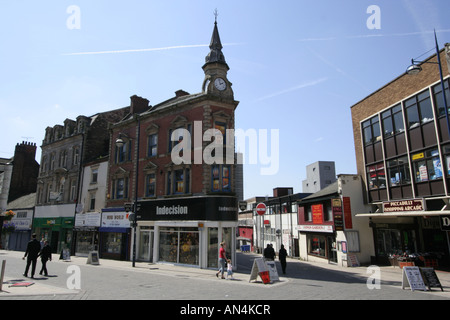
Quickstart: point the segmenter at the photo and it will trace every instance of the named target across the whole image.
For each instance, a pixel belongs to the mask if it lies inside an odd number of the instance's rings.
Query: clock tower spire
[[[231,88],[231,84],[227,78],[227,74],[229,67],[226,62],[225,57],[222,51],[223,46],[222,45],[217,25],[217,18],[218,14],[216,9],[215,11],[215,21],[210,46],[209,45],[210,51],[205,59],[205,63],[202,67],[205,73],[205,77],[202,88],[203,92],[209,93],[221,96],[233,97],[233,92]]]

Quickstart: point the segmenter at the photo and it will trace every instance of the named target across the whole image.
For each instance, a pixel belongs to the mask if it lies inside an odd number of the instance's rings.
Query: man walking
[[[51,256],[52,252],[51,253],[51,248],[48,243],[48,241],[44,241],[44,245],[38,256],[42,257],[41,258],[42,266],[41,270],[39,274],[42,275],[43,272],[45,276],[48,276],[48,274],[46,266],[48,260],[52,260]]]
[[[32,240],[28,243],[27,247],[23,260],[27,257],[27,262],[24,274],[22,274],[26,277],[28,277],[28,271],[31,263],[32,267],[31,274],[31,278],[33,278],[35,272],[37,259],[41,248],[40,243],[36,238],[36,234],[32,234]]]
[[[282,269],[283,274],[287,273],[286,272],[286,262],[287,252],[283,245],[281,245],[281,249],[279,251],[279,258]]]

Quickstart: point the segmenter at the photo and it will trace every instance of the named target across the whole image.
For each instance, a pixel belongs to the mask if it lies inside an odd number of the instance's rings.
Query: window
[[[321,235],[309,235],[307,236],[308,240],[308,252],[309,254],[321,257],[326,257],[326,237]]]
[[[148,197],[153,197],[157,194],[155,194],[156,182],[156,177],[155,173],[151,173],[146,176],[146,187],[145,196]]]
[[[449,147],[448,145],[443,147],[444,158],[445,160],[446,168],[444,168],[444,169],[449,176],[450,174],[450,145]]]
[[[113,180],[113,190],[112,195],[113,193],[113,199],[127,199],[128,197],[128,178],[119,178],[115,180]]]
[[[226,132],[227,126],[225,122],[215,121],[215,129],[219,130],[221,132],[223,139],[223,143],[225,146],[226,142]]]
[[[116,163],[120,163],[131,160],[131,140],[127,140],[129,141],[124,141],[123,145],[120,147],[116,146],[115,149],[115,150],[116,158],[115,156]]]
[[[59,167],[66,167],[67,165],[67,152],[68,151],[65,150],[61,151],[59,161]]]
[[[385,138],[389,137],[395,134],[400,133],[404,131],[404,127],[402,115],[401,105],[399,104],[381,114],[382,118],[383,128],[383,133]]]
[[[367,169],[369,189],[373,189],[384,188],[386,187],[386,178],[385,174],[384,165],[382,162],[381,164],[373,165],[368,167]]]
[[[157,156],[157,150],[158,134],[150,134],[148,137],[148,154],[147,152],[148,157],[152,157]]]
[[[54,170],[55,162],[55,155],[53,152],[50,156],[50,170]]]
[[[442,171],[441,160],[440,162],[439,154],[437,149],[433,149],[425,152],[415,153],[412,157],[416,182],[421,182],[433,180],[441,179],[443,174]]]
[[[77,180],[71,180],[70,185],[70,199],[71,201],[75,201],[77,198],[76,181]]]
[[[93,184],[97,183],[98,179],[98,168],[93,168],[91,171],[91,184]]]
[[[420,124],[424,124],[431,121],[434,119],[429,91],[427,90],[418,95],[406,100],[405,104],[408,126],[409,130],[419,126]]]
[[[364,122],[363,121],[362,127],[363,125],[364,143],[365,145],[372,144],[380,140],[381,133],[380,132],[380,127],[379,123],[378,116],[376,116]]]
[[[178,127],[175,129],[170,129],[169,132],[169,152],[171,152],[173,147],[174,147],[179,143],[185,138],[184,135],[186,135],[186,129],[191,135],[191,124],[186,124],[188,125]],[[173,140],[172,138],[173,135]]]
[[[185,168],[183,169],[179,169],[173,170],[168,172],[167,179],[167,195],[176,194],[185,194],[190,192],[190,169]]]
[[[90,211],[94,211],[95,209],[95,202],[96,194],[94,193],[90,193],[90,197],[89,195],[90,200],[89,205],[89,209]]]
[[[401,157],[401,158],[390,160],[387,162],[389,181],[389,186],[393,187],[412,183],[411,182],[410,173],[409,169],[409,165],[407,157]]]
[[[231,175],[230,174],[231,167],[227,165],[215,165],[211,167],[212,173],[212,191],[215,192],[230,192],[231,190],[231,183],[230,179]]]
[[[434,96],[435,104],[437,107],[439,117],[440,116],[444,116],[445,114],[445,106],[442,91],[442,87],[441,83],[439,83],[432,88]],[[444,80],[444,84],[446,96],[447,106],[450,107],[450,99],[449,84],[448,80]]]
[[[74,147],[73,152],[73,165],[77,165],[78,164],[80,155],[80,151],[79,147]]]

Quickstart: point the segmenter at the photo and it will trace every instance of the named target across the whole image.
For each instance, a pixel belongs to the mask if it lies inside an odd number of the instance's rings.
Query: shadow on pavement
[[[366,284],[369,274],[366,276],[360,275],[346,271],[333,270],[329,268],[312,265],[308,263],[304,263],[301,261],[293,261],[291,260],[287,262],[286,274],[282,274],[280,261],[276,260],[277,271],[280,277],[297,279],[329,282]],[[261,255],[237,252],[238,273],[250,275],[252,269],[254,258],[261,258]],[[401,285],[401,281],[387,281],[382,279],[381,283],[385,285]]]

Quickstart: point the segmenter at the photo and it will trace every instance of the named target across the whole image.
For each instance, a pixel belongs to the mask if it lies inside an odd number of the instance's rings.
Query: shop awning
[[[404,217],[425,216],[433,216],[450,215],[450,210],[444,210],[440,211],[409,211],[389,212],[385,213],[381,212],[371,213],[359,213],[354,216],[359,217]]]

